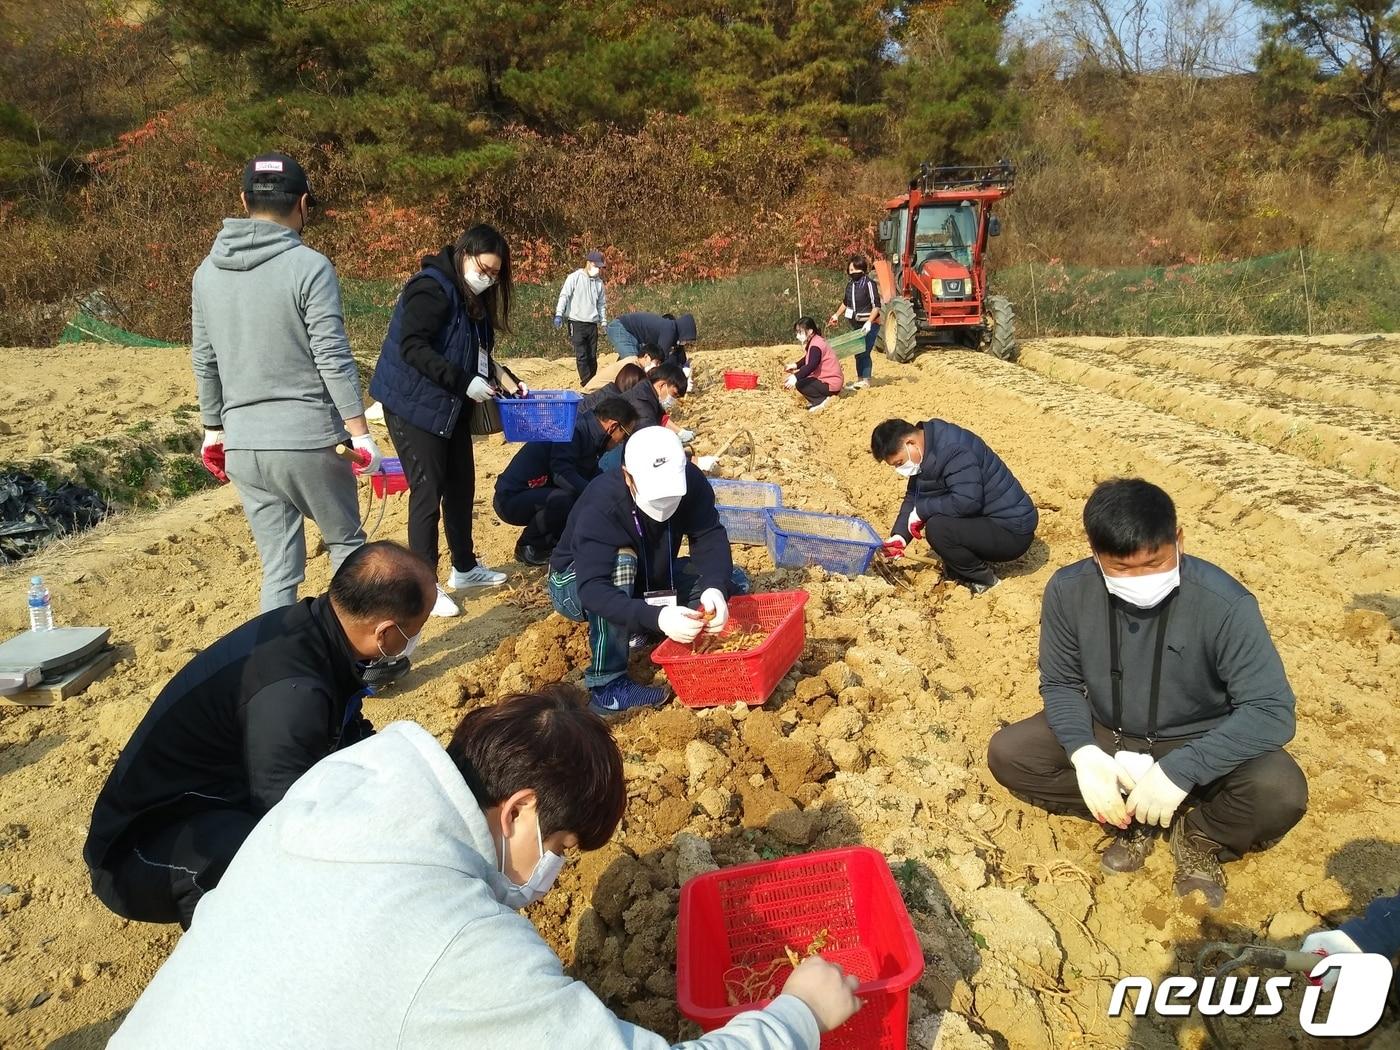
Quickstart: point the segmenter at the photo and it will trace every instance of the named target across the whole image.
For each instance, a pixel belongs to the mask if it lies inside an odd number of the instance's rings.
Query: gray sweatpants
[[[332,572],[366,540],[361,524],[355,476],[349,461],[337,455],[334,446],[315,450],[226,450],[226,471],[241,498],[262,563],[261,610],[265,612],[297,602],[299,585],[305,578],[306,546],[303,521],[309,517],[320,529],[330,554]]]

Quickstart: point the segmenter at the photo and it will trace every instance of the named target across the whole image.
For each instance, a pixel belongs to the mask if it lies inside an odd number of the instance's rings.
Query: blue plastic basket
[[[572,437],[581,395],[572,390],[532,390],[525,399],[497,398],[504,438],[508,442],[544,441],[555,442],[569,441]]]
[[[767,529],[765,509],[783,507],[781,488],[777,485],[768,483],[712,478],[710,483],[715,495],[717,512],[731,542],[761,546],[767,543]]]
[[[767,545],[776,565],[782,569],[818,565],[830,571],[848,575],[857,575],[866,572],[876,550],[882,545],[882,541],[870,525],[860,518],[778,508],[765,510]]]

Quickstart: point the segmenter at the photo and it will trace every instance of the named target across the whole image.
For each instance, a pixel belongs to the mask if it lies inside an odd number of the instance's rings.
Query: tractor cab
[[[886,216],[879,225],[879,245],[882,256],[875,265],[883,299],[893,307],[888,312],[895,323],[885,327],[887,353],[899,360],[908,360],[920,344],[957,344],[990,349],[999,356],[1014,355],[1014,345],[987,346],[990,334],[1004,313],[1009,336],[1009,307],[988,303],[985,260],[988,238],[1000,234],[1000,220],[992,214],[992,205],[1009,194],[1014,186],[1014,171],[1006,161],[991,167],[922,167],[907,193],[886,202]],[[901,331],[897,322],[907,315],[908,331]],[[908,304],[907,310],[895,305],[901,301]]]

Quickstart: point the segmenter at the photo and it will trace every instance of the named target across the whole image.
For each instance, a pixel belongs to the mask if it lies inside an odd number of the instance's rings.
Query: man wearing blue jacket
[[[626,675],[632,637],[662,634],[681,644],[690,644],[703,632],[718,633],[728,620],[728,595],[747,590],[747,578],[733,567],[728,536],[718,518],[713,491],[704,475],[688,459],[678,436],[658,425],[637,431],[625,444],[622,469],[608,471],[591,482],[571,512],[562,537],[550,559],[549,588],[555,610],[574,621],[588,623],[591,660],[584,681],[590,692],[590,708],[605,715],[664,702],[666,690],[639,685]],[[677,557],[684,540],[689,540],[689,558]],[[703,613],[687,607],[697,599]]]
[[[1295,698],[1254,596],[1220,567],[1182,553],[1183,535],[1168,493],[1143,479],[1119,479],[1098,484],[1084,507],[1084,525],[1092,556],[1056,571],[1043,596],[1039,664],[1043,712],[998,730],[989,743],[988,762],[993,776],[1013,794],[1047,810],[1097,820],[1113,839],[1101,858],[1104,869],[1117,874],[1141,869],[1160,829],[1169,828],[1178,897],[1200,891],[1210,906],[1221,906],[1227,889],[1221,864],[1281,838],[1307,811],[1307,779],[1284,747],[1295,732]]]
[[[1001,582],[987,562],[1006,562],[1021,557],[1031,546],[1039,515],[1027,493],[1003,462],[978,435],[938,418],[916,425],[901,419],[888,419],[872,432],[871,449],[874,458],[893,467],[900,477],[908,479],[905,498],[884,549],[887,556],[900,557],[913,539],[925,538],[942,561],[947,577],[980,594]]]
[[[665,356],[665,362],[683,368],[688,366],[687,349],[698,340],[698,332],[694,316],[688,313],[677,316],[636,311],[623,314],[606,325],[606,331],[620,358],[635,357],[642,345],[651,344],[660,349]]]
[[[565,527],[570,511],[588,484],[599,472],[599,457],[622,443],[637,425],[637,410],[623,398],[613,397],[602,400],[591,412],[578,412],[571,440],[562,442],[533,441],[525,443],[496,480],[494,508],[501,521],[524,528],[515,548],[516,559],[530,565],[545,565]]]
[[[1381,955],[1395,962],[1400,956],[1400,895],[1374,898],[1363,915],[1349,920],[1335,930],[1320,931],[1308,935],[1300,945],[1301,952],[1325,955],[1355,953],[1368,953]],[[1323,977],[1323,986],[1329,989],[1336,985],[1337,975],[1335,969]]]

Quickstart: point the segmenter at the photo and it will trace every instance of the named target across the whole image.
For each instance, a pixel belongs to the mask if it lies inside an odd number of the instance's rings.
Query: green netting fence
[[[93,342],[132,347],[174,347],[178,344],[143,336],[102,320],[83,310],[79,310],[67,323],[59,338],[58,343],[76,343]]]

